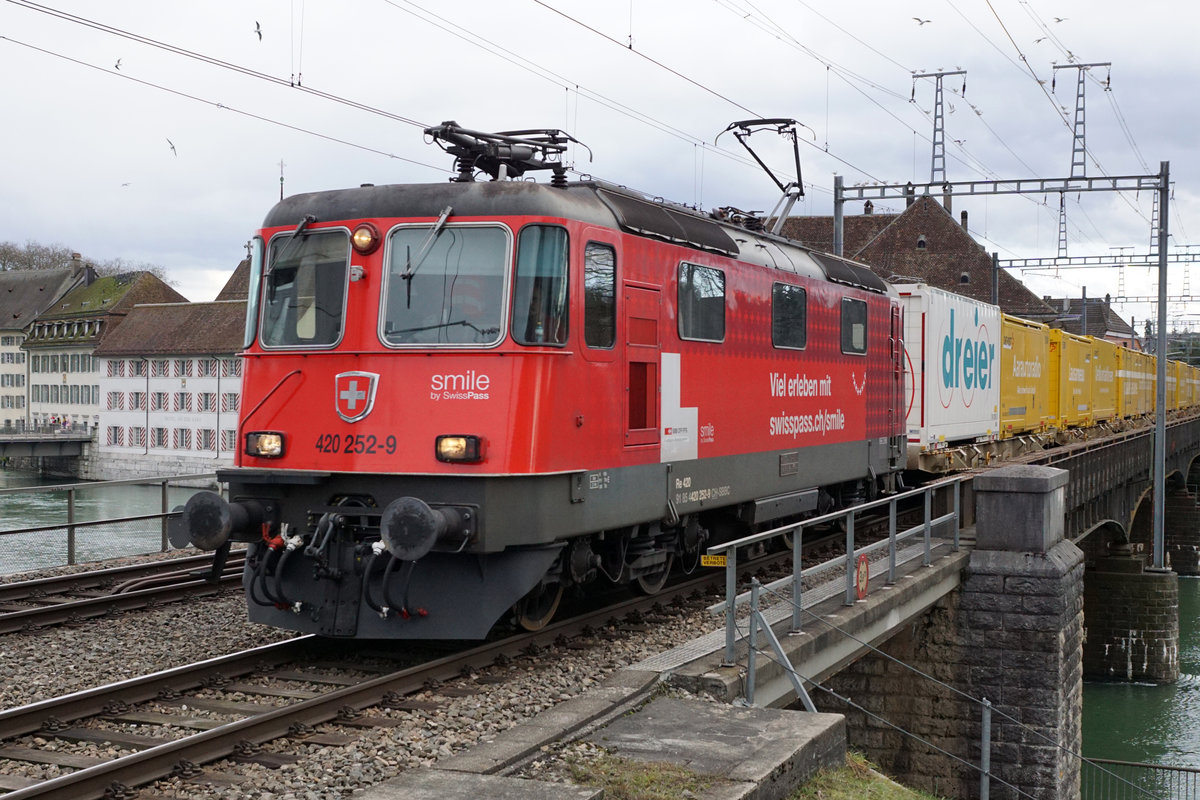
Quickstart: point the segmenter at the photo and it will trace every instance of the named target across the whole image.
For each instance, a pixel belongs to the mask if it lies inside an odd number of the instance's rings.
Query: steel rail
[[[178,572],[191,567],[202,568],[210,566],[214,557],[210,554],[202,554],[153,562],[82,571],[63,575],[0,583],[0,602],[11,602],[36,596],[69,593],[75,590],[112,586],[120,582],[161,575],[165,572]],[[244,549],[230,552],[230,563],[239,556],[244,557]]]
[[[0,634],[12,633],[46,626],[78,621],[117,612],[130,611],[170,602],[216,594],[222,591],[224,585],[241,580],[241,565],[229,565],[216,584],[198,577],[165,585],[83,599],[77,599],[23,610],[0,613]]]

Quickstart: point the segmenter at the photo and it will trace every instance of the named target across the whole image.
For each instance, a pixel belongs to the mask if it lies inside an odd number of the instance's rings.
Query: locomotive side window
[[[503,279],[508,249],[508,238],[505,229],[495,226],[449,226],[439,229],[423,226],[406,226],[395,229],[389,238],[389,270],[385,289],[382,337],[388,345],[490,345],[499,341],[503,303]]]
[[[725,338],[725,275],[721,270],[685,263],[680,264],[678,284],[678,321],[680,338],[687,339],[720,342]]]
[[[252,240],[247,309],[244,337],[244,348],[249,348],[255,340],[257,329],[260,295],[259,291],[263,265],[264,244],[262,238],[256,236]]]
[[[330,230],[278,236],[271,242],[270,255],[263,280],[265,287],[263,307],[262,341],[268,347],[331,346],[338,342],[342,333],[350,243],[346,230]]]
[[[584,313],[585,341],[588,347],[605,349],[613,347],[615,340],[616,316],[616,258],[614,248],[608,245],[592,242],[585,247],[584,262],[585,303]]]
[[[529,225],[522,229],[518,238],[517,258],[513,300],[512,335],[518,343],[530,345],[560,345],[566,343],[568,331],[568,237],[564,228],[541,225]]]
[[[841,309],[841,348],[843,353],[858,354],[865,354],[867,350],[867,302],[852,298],[843,298]]]
[[[807,322],[807,297],[805,288],[788,284],[774,283],[772,290],[772,341],[774,346],[781,348],[802,349],[806,347]]]

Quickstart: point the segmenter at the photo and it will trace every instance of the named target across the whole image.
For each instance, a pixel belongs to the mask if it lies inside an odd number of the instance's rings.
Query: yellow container
[[[1091,338],[1068,333],[1058,329],[1049,329],[1049,362],[1048,406],[1051,416],[1050,424],[1060,429],[1089,426],[1093,418],[1091,364],[1094,352]]]
[[[1118,381],[1120,388],[1120,397],[1119,412],[1122,417],[1133,417],[1153,413],[1155,404],[1155,360],[1153,356],[1126,348],[1122,348],[1118,351],[1119,359]]]
[[[1090,366],[1091,388],[1091,401],[1093,409],[1093,422],[1098,423],[1116,418],[1119,414],[1118,352],[1124,348],[1102,339],[1091,338],[1093,356]]]
[[[1050,378],[1049,351],[1049,328],[1045,325],[1005,315],[1002,319],[1000,437],[1007,438],[1027,433],[1044,431],[1051,422],[1052,417],[1048,403]]]

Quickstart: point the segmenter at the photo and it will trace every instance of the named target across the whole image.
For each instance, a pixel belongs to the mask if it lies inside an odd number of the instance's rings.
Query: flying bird
[[[1041,42],[1047,39],[1049,37],[1042,37],[1037,39],[1033,42],[1036,44]]]
[[[1055,23],[1060,23],[1067,20],[1069,18],[1065,18],[1055,17],[1054,20]]]
[[[129,182],[125,182],[121,184],[122,188],[127,187],[128,187],[132,184]]]
[[[116,70],[120,70],[121,68],[122,59],[118,58],[114,66]]]
[[[262,40],[262,32],[260,23],[256,20],[256,26],[255,31],[260,41]]]
[[[924,19],[917,17],[913,17],[912,19],[917,22],[919,26],[923,26],[925,24],[932,22],[932,20]]]
[[[166,140],[173,154],[177,157],[177,153],[176,148],[168,137]]]

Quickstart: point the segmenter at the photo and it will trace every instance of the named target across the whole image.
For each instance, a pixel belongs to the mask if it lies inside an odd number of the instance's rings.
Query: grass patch
[[[694,797],[712,785],[715,780],[670,763],[633,761],[603,753],[586,758],[568,757],[567,764],[572,781],[581,785],[603,788],[605,800],[677,800],[681,798]]]
[[[830,770],[822,770],[791,796],[790,800],[939,800],[934,796],[904,787],[879,774],[861,753],[847,752],[846,767]]]

